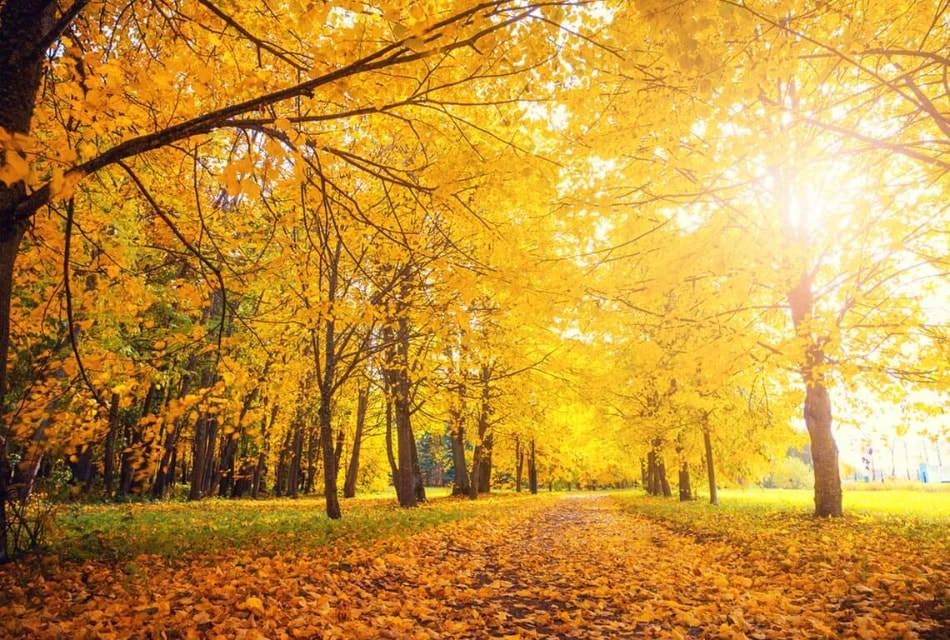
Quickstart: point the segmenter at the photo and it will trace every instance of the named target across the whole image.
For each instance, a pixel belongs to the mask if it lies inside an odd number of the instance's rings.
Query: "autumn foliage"
[[[426,486],[451,486],[453,495],[476,499],[497,490],[641,488],[651,495],[717,501],[720,486],[754,483],[784,463],[813,487],[816,516],[844,516],[836,427],[880,406],[914,416],[915,430],[945,445],[950,367],[947,192],[950,187],[950,13],[945,2],[766,0],[426,0],[417,2],[176,0],[172,2],[0,0],[0,562],[42,544],[64,503],[321,496],[326,517],[345,520],[350,497],[393,488],[400,508],[426,504]],[[678,540],[666,529],[625,538],[621,530],[641,524],[614,502],[579,503],[542,512],[540,501],[467,533],[480,566],[453,555],[452,531],[425,534],[376,567],[356,548],[360,590],[385,590],[397,608],[403,578],[420,590],[409,626],[395,609],[365,626],[360,595],[336,596],[330,551],[314,552],[312,594],[241,585],[248,571],[231,572],[221,602],[140,599],[133,585],[104,610],[95,591],[82,603],[64,603],[56,634],[86,628],[120,636],[129,630],[113,620],[145,613],[181,628],[187,617],[224,635],[281,628],[312,637],[314,621],[295,609],[318,608],[334,625],[329,636],[354,637],[439,621],[432,633],[481,638],[520,616],[541,636],[581,626],[609,638],[632,625],[642,633],[778,637],[787,630],[755,617],[764,610],[810,620],[812,635],[909,636],[929,630],[915,616],[939,617],[904,592],[890,592],[887,615],[835,615],[788,598],[799,585],[773,566],[778,560],[752,540],[750,557],[711,577],[677,560],[697,553],[718,564],[726,549]],[[590,579],[589,601],[568,616],[541,607],[573,576],[604,570],[616,559],[624,582],[672,577],[676,592],[648,607],[617,585]],[[870,590],[911,569],[889,565],[874,585],[840,573],[843,552],[815,542],[812,576],[863,611]],[[743,615],[697,609],[677,595],[687,588],[701,601],[731,600],[723,581],[754,591]],[[429,542],[444,550],[442,571],[465,574],[476,583],[448,599],[445,578],[416,569]],[[563,524],[580,539],[553,542],[563,573],[535,565],[538,540]],[[457,612],[506,590],[518,597],[472,618]],[[18,604],[16,633],[37,633],[34,604]],[[511,563],[531,563],[541,585],[518,584]],[[184,569],[160,566],[161,580],[193,579]],[[510,542],[505,526],[529,531],[530,546]],[[754,563],[760,556],[772,581],[765,590]],[[97,566],[62,579],[99,580]],[[937,598],[914,572],[909,588]],[[509,545],[504,558],[489,558],[493,542]],[[623,559],[655,553],[649,567]],[[19,585],[22,600],[42,586]]]

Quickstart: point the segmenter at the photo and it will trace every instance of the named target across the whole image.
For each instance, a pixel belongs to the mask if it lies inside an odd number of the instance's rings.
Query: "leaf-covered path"
[[[43,565],[46,577],[18,587],[13,575],[0,573],[0,585],[14,599],[4,629],[12,637],[431,638],[703,638],[940,637],[946,620],[946,566],[906,566],[914,552],[890,549],[885,556],[853,560],[871,551],[858,542],[829,541],[823,534],[781,548],[769,535],[738,541],[711,533],[683,529],[623,508],[622,502],[608,496],[578,496],[566,498],[509,499],[510,508],[431,529],[407,538],[391,537],[369,545],[291,553],[241,553],[176,562],[143,555],[125,566],[93,562]]]

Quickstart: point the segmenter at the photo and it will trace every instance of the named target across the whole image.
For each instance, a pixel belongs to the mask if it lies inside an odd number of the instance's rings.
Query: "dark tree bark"
[[[522,478],[524,462],[524,452],[519,438],[516,438],[515,442],[516,448],[515,454],[516,460],[516,492],[519,493],[522,491]]]
[[[483,466],[481,461],[483,448],[481,444],[477,443],[474,448],[472,459],[472,468],[469,479],[469,490],[468,495],[470,499],[477,499],[478,489],[480,485],[480,476]]]
[[[349,463],[345,477],[343,495],[344,498],[351,498],[355,497],[359,470],[359,459],[368,405],[369,393],[369,386],[363,386],[358,389],[356,420],[356,424],[353,443]]]
[[[413,455],[414,441],[411,424],[411,406],[409,370],[409,330],[408,319],[403,316],[398,319],[396,335],[392,335],[392,329],[384,330],[384,342],[395,343],[395,348],[388,350],[385,374],[392,397],[393,415],[396,431],[397,449],[395,463],[395,485],[399,502],[402,507],[413,507],[417,505],[419,498],[417,472],[418,464]]]
[[[484,365],[480,369],[479,380],[481,385],[480,402],[477,426],[477,441],[473,454],[472,470],[470,480],[469,497],[476,500],[478,492],[486,492],[490,482],[491,465],[490,460],[491,437],[489,419],[491,411],[491,391],[490,384],[492,372],[490,366]],[[486,465],[485,458],[489,459]]]
[[[393,440],[393,405],[390,399],[388,397],[386,403],[385,427],[385,439],[387,459],[389,463],[391,476],[391,482],[397,493],[397,499],[402,505],[402,500],[400,497],[400,490],[398,465],[395,459]]]
[[[528,477],[530,493],[533,494],[538,494],[538,480],[535,441],[532,437],[530,448],[528,464]]]
[[[311,493],[314,491],[317,472],[317,462],[318,456],[322,456],[322,441],[320,440],[319,421],[318,424],[318,430],[308,429],[306,437],[306,453],[305,458],[307,462],[306,469],[304,476],[304,493]]]
[[[208,435],[208,417],[202,412],[197,418],[195,424],[190,481],[189,496],[189,500],[199,500],[202,496],[202,488],[205,465],[205,455],[207,448],[206,442]]]
[[[300,416],[294,425],[294,434],[292,442],[291,456],[288,474],[288,478],[287,495],[292,498],[298,497],[301,480],[301,469],[304,433],[303,423],[304,419]]]
[[[657,460],[657,453],[654,447],[648,452],[647,465],[647,474],[646,489],[648,494],[655,496],[661,494]]]
[[[279,407],[276,403],[272,406],[269,423],[266,417],[262,419],[262,435],[263,445],[258,455],[257,463],[255,467],[251,490],[251,496],[257,498],[259,494],[264,488],[265,484],[266,466],[267,456],[269,445],[268,435],[271,430],[279,412]]]
[[[53,25],[53,18],[57,3],[46,0],[8,0],[0,6],[0,128],[12,133],[28,134],[41,78],[44,50],[44,43]],[[0,181],[0,564],[8,559],[6,506],[9,500],[14,498],[9,491],[9,481],[12,470],[9,460],[11,446],[6,407],[3,402],[7,392],[7,375],[10,344],[10,306],[13,290],[15,262],[28,221],[16,218],[14,207],[27,195],[23,181],[8,185]],[[0,156],[0,164],[5,164],[5,158]]]
[[[455,476],[453,487],[453,495],[468,495],[470,488],[470,482],[465,455],[465,441],[463,419],[460,412],[454,412],[452,417],[451,438],[453,461]]]
[[[481,459],[481,467],[479,472],[478,493],[490,493],[492,468],[493,437],[490,432],[486,437]]]
[[[416,441],[415,437],[411,433],[412,459],[412,463],[414,479],[414,493],[417,502],[425,502],[426,498],[424,481],[420,466]]]
[[[111,496],[113,491],[115,470],[115,444],[119,434],[119,406],[120,398],[118,394],[113,393],[110,402],[110,409],[108,423],[108,430],[104,450],[103,471],[104,489],[106,496]]]
[[[718,505],[718,499],[712,446],[710,433],[707,426],[703,431],[704,445],[707,474],[710,498],[710,503],[714,505]]]
[[[339,429],[337,433],[336,443],[334,449],[335,468],[337,473],[339,472],[340,464],[345,443],[345,432],[343,429]]]
[[[275,478],[275,496],[282,496],[287,493],[288,475],[289,477],[288,459],[293,440],[293,428],[291,427],[286,433],[279,454],[278,463]]]
[[[689,471],[687,463],[683,461],[680,467],[678,475],[678,481],[679,497],[680,501],[690,501],[692,498],[692,491],[690,481]]]
[[[661,485],[661,492],[664,497],[671,497],[672,495],[671,487],[668,480],[664,461],[660,456],[657,468]]]
[[[340,507],[337,486],[337,459],[334,451],[331,422],[330,399],[323,395],[318,413],[320,428],[320,439],[322,446],[324,473],[324,494],[326,502],[326,512],[328,517],[332,519],[338,519],[342,517],[342,512]]]

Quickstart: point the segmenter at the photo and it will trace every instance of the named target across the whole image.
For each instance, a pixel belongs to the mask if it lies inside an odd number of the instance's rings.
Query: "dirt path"
[[[142,557],[131,572],[95,562],[62,568],[49,581],[24,588],[5,627],[13,637],[60,638],[191,637],[226,638],[466,638],[891,638],[942,637],[932,621],[917,621],[910,608],[884,607],[875,596],[835,577],[851,570],[812,557],[806,565],[790,565],[781,549],[765,550],[672,530],[644,516],[622,512],[615,500],[603,495],[513,501],[510,514],[442,526],[408,538],[391,538],[369,547],[254,557],[247,554],[173,564]]]

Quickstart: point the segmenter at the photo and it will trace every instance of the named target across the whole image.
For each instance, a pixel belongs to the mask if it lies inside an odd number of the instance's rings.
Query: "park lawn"
[[[610,495],[625,511],[650,518],[679,533],[700,539],[720,539],[750,548],[799,549],[818,557],[852,553],[857,561],[863,553],[876,554],[889,549],[900,555],[915,557],[925,565],[947,568],[950,557],[950,537],[947,533],[950,522],[950,492],[906,489],[870,491],[856,490],[844,491],[845,517],[826,519],[813,517],[813,493],[808,490],[757,489],[719,491],[720,505],[709,505],[707,495],[688,502],[644,495],[641,491],[622,491]]]
[[[363,544],[382,538],[411,535],[434,526],[512,509],[512,502],[526,499],[512,494],[502,494],[473,501],[451,497],[447,488],[426,489],[430,502],[415,509],[401,509],[389,491],[342,501],[343,519],[334,521],[325,516],[323,498],[311,497],[250,500],[209,499],[196,502],[131,503],[104,505],[74,505],[62,507],[55,517],[47,551],[64,558],[76,560],[93,559],[122,560],[145,554],[172,559],[247,550],[259,555],[291,549],[306,549],[335,544]]]
[[[910,516],[923,519],[950,520],[950,487],[937,486],[941,490],[901,489],[867,489],[860,485],[844,489],[844,508],[846,513],[867,515]],[[770,507],[781,510],[799,510],[810,511],[814,506],[812,489],[726,489],[719,491],[720,503],[727,509],[749,508],[754,509]],[[700,499],[709,499],[707,494]]]

